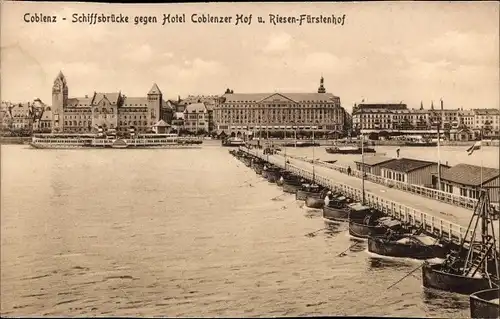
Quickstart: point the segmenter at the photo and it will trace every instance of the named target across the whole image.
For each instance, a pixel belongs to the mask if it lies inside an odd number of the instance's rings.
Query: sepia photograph
[[[209,318],[300,317],[500,318],[500,4],[495,1],[444,1],[164,3],[140,3],[0,1],[0,179],[0,316],[4,318],[35,317],[194,317]]]

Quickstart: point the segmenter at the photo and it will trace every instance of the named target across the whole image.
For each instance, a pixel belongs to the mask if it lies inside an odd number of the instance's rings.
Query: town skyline
[[[410,108],[419,108],[421,103],[428,110],[433,100],[436,107],[442,98],[446,109],[499,108],[499,60],[498,41],[499,7],[497,3],[430,3],[318,4],[313,6],[308,4],[204,4],[201,11],[199,6],[175,4],[153,5],[45,4],[3,3],[2,26],[2,100],[16,102],[28,101],[38,98],[50,105],[52,83],[60,70],[67,76],[71,96],[83,96],[98,92],[120,92],[129,96],[141,96],[156,82],[167,100],[190,95],[223,95],[228,87],[236,93],[267,92],[271,93],[316,92],[320,76],[325,78],[326,91],[340,97],[342,105],[349,113],[355,103],[405,103]],[[345,26],[319,25],[253,25],[245,26],[180,24],[167,26],[97,25],[50,23],[44,24],[24,23],[23,18],[25,11],[69,16],[73,13],[100,12],[105,9],[114,13],[149,15],[161,12],[180,13],[233,14],[247,12],[256,16],[271,13],[284,14],[288,12],[315,14],[327,13],[346,14]]]

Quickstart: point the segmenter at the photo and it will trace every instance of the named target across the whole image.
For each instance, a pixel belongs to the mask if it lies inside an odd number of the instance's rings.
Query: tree
[[[201,128],[197,130],[196,135],[206,135],[207,133],[207,131],[203,128]]]

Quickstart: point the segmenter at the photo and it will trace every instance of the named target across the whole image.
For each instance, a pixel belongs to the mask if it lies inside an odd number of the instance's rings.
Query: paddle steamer
[[[116,149],[135,148],[200,148],[200,144],[202,144],[202,140],[197,138],[181,137],[175,134],[140,134],[134,135],[128,138],[119,138],[114,135],[108,136],[100,134],[37,134],[32,137],[32,141],[29,143],[33,148],[42,149],[67,149],[90,148],[112,148]]]

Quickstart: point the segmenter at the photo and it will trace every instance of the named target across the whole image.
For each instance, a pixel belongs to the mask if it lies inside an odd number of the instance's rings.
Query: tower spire
[[[323,74],[320,79],[320,85],[318,89],[318,93],[326,93],[326,90],[324,86],[324,81]]]

